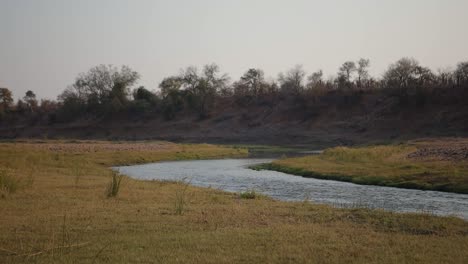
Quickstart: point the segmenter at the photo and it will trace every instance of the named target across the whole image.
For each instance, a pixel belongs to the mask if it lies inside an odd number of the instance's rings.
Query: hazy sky
[[[178,73],[180,69],[190,65],[201,66],[207,63],[215,62],[235,80],[250,67],[261,67],[268,76],[273,77],[297,64],[302,64],[309,73],[322,68],[326,76],[335,74],[340,64],[347,60],[355,60],[362,57],[371,59],[372,74],[379,77],[389,64],[404,56],[411,56],[433,69],[455,66],[457,62],[468,59],[468,0],[462,0],[287,0],[236,0],[159,1],[153,0],[0,0],[0,87],[9,87],[17,98],[23,96],[27,89],[35,91],[39,98],[55,98],[68,85],[72,84],[77,74],[99,64],[128,65],[142,75],[140,83],[150,89],[155,89],[163,77]]]

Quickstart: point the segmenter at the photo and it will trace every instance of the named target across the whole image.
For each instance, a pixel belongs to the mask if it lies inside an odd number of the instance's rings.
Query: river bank
[[[14,191],[5,193],[0,200],[0,263],[34,262],[39,263],[127,263],[131,262],[202,263],[265,262],[275,263],[296,262],[360,263],[364,262],[385,263],[407,262],[416,263],[460,263],[468,258],[466,249],[468,245],[467,222],[455,217],[438,217],[425,214],[404,214],[365,209],[341,209],[305,202],[282,202],[263,197],[243,199],[237,194],[206,188],[195,187],[179,182],[157,181],[140,181],[124,177],[118,195],[109,199],[106,194],[113,172],[108,168],[117,165],[149,163],[164,160],[201,159],[246,156],[245,149],[203,145],[181,145],[164,142],[143,142],[140,149],[127,142],[64,142],[46,141],[42,143],[0,143],[0,166],[19,187]],[[177,207],[183,201],[183,208]]]
[[[452,139],[450,140],[439,140],[411,141],[405,144],[372,146],[351,148],[347,147],[338,147],[325,150],[322,154],[318,155],[280,159],[267,164],[257,165],[252,168],[259,170],[263,169],[279,171],[285,173],[321,179],[335,180],[367,185],[374,185],[413,189],[430,190],[468,194],[468,141],[464,139]]]

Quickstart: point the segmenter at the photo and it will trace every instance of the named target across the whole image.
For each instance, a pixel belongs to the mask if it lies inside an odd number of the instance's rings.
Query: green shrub
[[[243,199],[257,199],[261,197],[261,194],[257,192],[254,190],[246,190],[248,191],[241,192],[239,195],[240,198]]]

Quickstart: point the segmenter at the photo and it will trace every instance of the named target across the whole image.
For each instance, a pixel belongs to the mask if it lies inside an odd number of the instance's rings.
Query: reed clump
[[[124,176],[117,172],[113,171],[111,177],[111,181],[110,181],[108,186],[106,192],[108,198],[115,197],[117,196],[120,190],[121,183]]]
[[[178,215],[182,215],[186,209],[186,207],[188,203],[188,199],[187,190],[189,185],[185,180],[178,181],[177,183],[177,187],[175,190],[175,213]]]

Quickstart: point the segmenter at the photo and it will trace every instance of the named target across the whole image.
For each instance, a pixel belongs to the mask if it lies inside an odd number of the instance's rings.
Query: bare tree
[[[212,64],[205,65],[203,69],[203,75],[202,77],[207,83],[212,90],[213,88],[215,92],[218,92],[225,89],[229,80],[229,76],[226,74],[221,74],[220,71],[220,67],[216,64],[212,63]]]
[[[468,82],[468,61],[464,62],[459,62],[455,71],[455,75],[457,79],[457,84],[460,85],[463,83],[464,83]]]
[[[368,79],[369,78],[369,74],[368,69],[370,65],[370,60],[368,59],[361,58],[358,62],[357,72],[358,76],[358,86],[360,87],[362,86],[362,82]]]
[[[187,69],[181,71],[180,75],[179,75],[182,82],[183,89],[190,90],[194,92],[195,92],[197,86],[200,80],[198,69],[194,66],[190,66],[186,68]]]
[[[454,74],[452,69],[448,68],[439,68],[437,71],[437,76],[438,82],[442,85],[447,85],[453,83],[454,78]]]
[[[308,77],[308,82],[306,86],[310,89],[318,86],[322,84],[323,82],[323,71],[321,70],[319,70],[313,73],[309,76]]]
[[[296,65],[295,67],[289,70],[286,74],[280,73],[278,77],[278,82],[279,80],[281,90],[292,93],[299,93],[304,89],[303,82],[304,78],[306,74],[302,67],[302,65]]]
[[[344,63],[343,64],[340,68],[338,74],[339,76],[344,77],[344,80],[349,83],[351,82],[351,80],[352,74],[357,70],[355,62],[351,61],[348,61]]]

